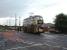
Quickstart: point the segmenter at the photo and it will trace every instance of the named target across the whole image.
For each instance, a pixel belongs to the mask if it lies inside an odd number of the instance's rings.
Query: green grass
[[[7,30],[4,28],[0,28],[0,32],[3,32]]]

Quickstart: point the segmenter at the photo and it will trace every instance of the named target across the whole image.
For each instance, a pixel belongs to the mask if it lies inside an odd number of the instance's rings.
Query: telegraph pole
[[[20,15],[19,17],[19,27],[20,25]]]
[[[19,32],[21,30],[20,25],[20,15],[19,18]]]
[[[15,29],[16,31],[17,22],[16,13],[15,16]]]
[[[10,22],[10,16],[9,19],[9,27],[11,23]]]

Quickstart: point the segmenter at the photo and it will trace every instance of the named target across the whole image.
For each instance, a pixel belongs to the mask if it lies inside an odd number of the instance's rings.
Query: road
[[[67,50],[67,35],[63,34],[54,34],[48,33],[34,34],[30,33],[16,32],[11,32],[12,33],[9,35],[4,35],[4,38],[7,39],[5,44],[3,41],[4,45],[1,49],[2,50],[6,49],[7,50]],[[5,33],[7,34],[10,33],[10,32]],[[4,39],[4,41],[5,41],[5,40]],[[2,49],[3,48],[5,49]]]

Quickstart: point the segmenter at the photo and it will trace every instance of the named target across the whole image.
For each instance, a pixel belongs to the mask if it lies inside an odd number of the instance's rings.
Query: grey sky
[[[33,12],[34,14],[38,14],[42,16],[43,16],[44,20],[44,22],[48,23],[50,23],[48,22],[53,23],[54,18],[55,20],[55,15],[63,12],[63,13],[67,14],[67,0],[0,0],[0,18],[1,16],[0,21],[1,24],[5,24],[5,21],[10,20],[6,18],[13,16],[11,17],[14,17],[15,13],[17,16],[21,16],[21,20],[23,20],[23,19],[28,17],[30,14],[30,12]],[[13,19],[12,19],[13,21],[15,20]],[[4,21],[3,22],[3,20],[4,20]],[[21,23],[22,23],[22,22],[21,21]]]
[[[19,14],[21,14],[19,13],[26,10],[24,9],[28,6],[24,4],[27,2],[25,0],[21,1],[23,0],[0,0],[0,17],[7,17],[12,15],[16,13]]]
[[[16,12],[18,15],[22,15],[24,12],[26,12],[26,11],[31,11],[29,10],[29,7],[31,10],[34,7],[34,8],[41,8],[45,6],[45,7],[48,7],[54,5],[55,3],[50,2],[50,0],[49,1],[47,0],[47,1],[45,0],[45,1],[43,0],[43,2],[41,0],[0,0],[0,17],[8,17],[14,15]],[[41,2],[40,1],[41,1]],[[46,2],[45,2],[46,1]],[[40,7],[39,7],[40,6]]]

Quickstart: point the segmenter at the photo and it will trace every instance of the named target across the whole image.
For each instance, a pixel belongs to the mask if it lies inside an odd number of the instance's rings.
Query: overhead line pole
[[[19,18],[19,32],[21,28],[20,27],[20,15]]]
[[[11,20],[9,16],[9,27],[10,25],[10,20]]]
[[[15,16],[15,29],[16,31],[17,22],[16,13]]]

